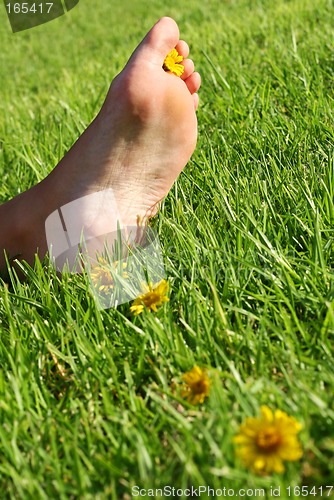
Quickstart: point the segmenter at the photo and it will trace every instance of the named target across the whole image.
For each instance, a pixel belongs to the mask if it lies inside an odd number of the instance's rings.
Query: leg
[[[0,207],[1,230],[0,235],[0,269],[4,267],[4,249],[11,258],[19,253],[21,258],[31,263],[37,250],[41,258],[47,251],[44,223],[49,214],[66,203],[112,187],[123,224],[136,225],[138,215],[142,220],[155,214],[159,203],[167,193],[192,154],[197,141],[197,128],[196,111],[198,104],[197,91],[200,85],[200,75],[195,72],[193,62],[188,58],[188,45],[180,39],[177,24],[171,18],[162,18],[150,31],[132,55],[124,69],[114,80],[99,114],[53,171],[39,184]],[[164,71],[162,67],[165,56],[176,46],[184,58],[185,71],[181,78]]]

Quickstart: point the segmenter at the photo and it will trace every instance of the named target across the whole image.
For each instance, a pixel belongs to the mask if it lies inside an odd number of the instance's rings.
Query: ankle
[[[42,190],[37,185],[1,206],[0,207],[0,217],[2,224],[0,239],[0,270],[6,269],[5,253],[10,264],[15,259],[22,260],[26,260],[29,264],[33,264],[35,253],[39,250],[41,256],[46,250],[43,212],[44,208],[43,205]]]

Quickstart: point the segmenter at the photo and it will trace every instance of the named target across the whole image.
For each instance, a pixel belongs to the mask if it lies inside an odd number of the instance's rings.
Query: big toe
[[[167,54],[176,46],[179,41],[179,30],[176,22],[171,17],[163,17],[153,26],[132,55],[129,62],[142,59],[161,66]]]

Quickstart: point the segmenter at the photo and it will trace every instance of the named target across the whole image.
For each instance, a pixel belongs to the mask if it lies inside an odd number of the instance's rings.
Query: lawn
[[[0,7],[0,203],[4,202],[47,176],[99,110],[112,79],[122,68],[133,49],[156,20],[164,14],[175,18],[202,78],[198,115],[199,139],[195,153],[164,202],[159,215],[152,224],[160,236],[171,299],[156,311],[132,316],[129,303],[107,310],[98,310],[86,276],[65,275],[61,280],[49,264],[37,262],[34,268],[23,266],[28,279],[21,283],[13,275],[8,286],[0,280],[0,476],[1,498],[30,499],[131,499],[142,489],[208,487],[202,498],[214,498],[212,490],[227,496],[258,497],[297,498],[301,496],[334,498],[334,465],[333,345],[334,323],[334,128],[334,17],[332,0],[250,0],[134,1],[126,8],[120,0],[81,2],[67,15],[34,29],[12,34],[4,7]],[[245,418],[258,416],[262,405],[285,412],[302,425],[298,438],[304,451],[300,460],[285,462],[285,471],[261,476],[243,465],[233,440]],[[190,404],[182,394],[183,375],[197,365],[206,370],[211,380],[210,394],[202,403]]]

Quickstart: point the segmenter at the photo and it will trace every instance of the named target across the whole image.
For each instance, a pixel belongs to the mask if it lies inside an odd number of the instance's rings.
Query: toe
[[[179,54],[183,56],[184,59],[188,57],[189,53],[189,47],[187,43],[183,40],[180,40],[175,47]]]
[[[182,79],[185,80],[190,77],[190,76],[194,71],[194,64],[192,60],[190,59],[185,59],[183,62],[184,69],[184,73],[181,76]]]
[[[179,41],[179,30],[175,21],[171,18],[167,17],[163,17],[158,21],[148,33],[132,55],[130,61],[136,60],[140,58],[162,66],[164,60],[167,54],[176,46]]]
[[[191,96],[193,97],[195,112],[198,108],[199,100],[199,97],[197,93],[195,93]]]
[[[200,87],[201,82],[201,78],[199,74],[200,73],[194,72],[185,80],[185,82],[190,93],[193,94],[197,92]]]

